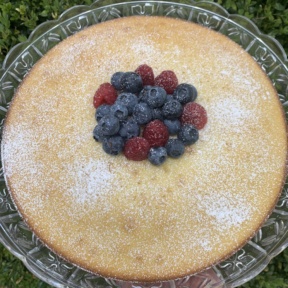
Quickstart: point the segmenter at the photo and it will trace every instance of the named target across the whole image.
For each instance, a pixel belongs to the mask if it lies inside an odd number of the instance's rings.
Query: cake
[[[153,282],[169,280],[191,275],[222,261],[239,249],[255,234],[273,210],[282,189],[286,174],[287,142],[285,117],[273,85],[258,64],[239,46],[221,34],[193,23],[171,18],[159,17],[131,16],[101,23],[90,27],[68,38],[57,45],[36,63],[17,90],[10,106],[5,123],[2,144],[2,158],[6,182],[13,200],[19,212],[32,231],[52,250],[63,258],[84,269],[105,277],[129,281]],[[109,82],[111,75],[117,71],[133,71],[143,63],[152,66],[156,75],[165,70],[171,70],[175,72],[180,82],[194,84],[198,91],[196,102],[204,106],[209,117],[206,126],[199,131],[199,140],[193,145],[186,148],[185,155],[178,159],[168,159],[160,167],[151,165],[148,161],[130,161],[122,155],[112,156],[103,152],[101,145],[93,139],[92,132],[96,124],[93,96],[100,83]]]

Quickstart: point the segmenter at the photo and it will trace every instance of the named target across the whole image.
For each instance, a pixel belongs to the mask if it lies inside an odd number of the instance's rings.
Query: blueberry
[[[149,86],[147,90],[147,99],[146,101],[148,105],[152,108],[155,108],[160,107],[165,103],[167,94],[165,90],[161,87],[155,86]]]
[[[124,72],[117,72],[113,74],[111,78],[111,81],[110,81],[112,85],[113,85],[116,90],[120,91],[122,89],[121,84],[121,79],[124,74]]]
[[[177,119],[169,120],[171,119],[164,119],[164,123],[167,127],[170,135],[175,135],[180,131],[181,125],[180,121]]]
[[[135,120],[136,119],[130,118],[127,120],[122,122],[120,127],[119,134],[124,140],[130,139],[131,138],[136,137],[140,135],[140,127]]]
[[[158,166],[162,164],[166,160],[167,156],[167,152],[165,148],[163,147],[154,147],[149,150],[148,159],[152,164]]]
[[[135,94],[126,92],[122,92],[124,93],[119,94],[117,98],[116,103],[120,103],[126,106],[128,110],[128,114],[131,115],[133,111],[134,106],[138,103],[138,98]]]
[[[199,133],[197,129],[193,126],[189,124],[186,124],[182,126],[177,136],[179,140],[183,142],[184,145],[190,145],[195,143],[199,138]]]
[[[167,102],[166,101],[162,108],[162,111],[164,118],[169,119],[175,119],[181,116],[183,109],[183,108],[180,102],[176,100],[171,100]]]
[[[109,114],[110,112],[110,107],[112,106],[105,104],[103,104],[99,106],[96,111],[95,115],[95,119],[98,121],[104,116]]]
[[[115,103],[111,106],[110,110],[110,114],[118,118],[119,120],[123,120],[127,119],[128,115],[128,111],[127,107],[123,104],[119,103]]]
[[[120,127],[120,123],[118,118],[110,114],[102,117],[98,123],[98,124],[101,128],[102,134],[105,136],[109,136],[114,135],[118,132]]]
[[[173,95],[174,99],[178,100],[183,105],[188,103],[189,102],[194,102],[197,97],[197,92],[196,88],[192,85],[191,84],[181,83],[183,84],[179,84],[174,91]]]
[[[140,102],[134,107],[133,112],[133,116],[136,121],[139,125],[143,125],[146,124],[152,120],[152,109],[147,105],[149,104],[142,102]]]
[[[171,101],[169,100],[174,100],[174,99],[173,95],[169,94],[167,94],[166,98],[166,102]]]
[[[183,142],[178,139],[172,139],[172,138],[168,140],[165,147],[167,151],[168,156],[172,157],[173,158],[178,158],[183,155],[185,150],[185,146],[184,146]]]
[[[93,139],[94,137],[95,141],[100,142],[102,142],[105,137],[102,132],[101,126],[97,125],[96,125],[93,131]]]
[[[138,96],[139,100],[139,101],[144,102],[146,102],[147,104],[148,98],[148,94],[149,90],[154,86],[147,85],[145,86],[144,86],[142,90],[140,92]]]
[[[102,146],[104,151],[108,154],[113,155],[117,155],[122,152],[124,145],[124,141],[122,137],[117,135],[118,136],[113,136],[104,138],[103,141]]]
[[[152,120],[153,120],[157,119],[162,121],[164,120],[162,112],[162,109],[160,108],[156,108],[152,109]]]
[[[134,72],[126,72],[121,78],[121,87],[124,92],[138,93],[142,90],[143,86],[143,84],[142,79],[140,75]]]

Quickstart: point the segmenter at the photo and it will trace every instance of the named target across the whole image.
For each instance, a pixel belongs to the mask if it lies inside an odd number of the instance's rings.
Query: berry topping
[[[148,85],[149,86],[144,86],[142,90],[140,92],[138,96],[139,100],[139,101],[147,103],[148,99],[148,93],[152,86]]]
[[[171,100],[175,100],[174,99],[173,95],[169,94],[167,94],[166,101],[167,102]]]
[[[166,147],[167,152],[168,156],[172,157],[173,158],[178,158],[183,155],[185,150],[185,146],[182,141],[181,141],[178,139],[172,138],[174,139],[169,139],[165,147]]]
[[[105,103],[104,96],[105,95],[97,93],[98,90],[97,90],[93,98],[93,104],[96,109],[100,106],[104,104]]]
[[[118,102],[114,103],[111,107],[110,112],[113,116],[117,117],[120,120],[126,120],[128,116],[128,110],[126,106],[120,103],[116,103]]]
[[[138,102],[138,98],[135,94],[126,92],[122,92],[124,93],[119,94],[117,99],[116,102],[119,103],[120,103],[126,106],[128,110],[128,114],[131,115],[133,111],[134,107]]]
[[[124,140],[130,139],[131,138],[136,137],[140,135],[140,127],[135,120],[136,119],[130,118],[127,120],[122,122],[120,127],[119,134]]]
[[[97,125],[96,125],[93,131],[93,139],[94,137],[95,141],[100,142],[102,142],[105,137],[103,134],[101,126]]]
[[[103,140],[102,146],[104,151],[108,154],[113,155],[117,155],[122,152],[124,145],[124,141],[122,138],[122,137],[115,135],[117,136],[113,136],[105,138]]]
[[[147,98],[145,99],[148,105],[152,108],[156,108],[160,107],[165,103],[167,94],[166,95],[166,91],[162,88],[157,86],[148,86],[145,92],[147,93],[146,96]]]
[[[197,90],[193,85],[186,83],[182,83],[178,85],[178,80],[174,72],[170,70],[165,70],[154,79],[154,73],[150,66],[143,64],[138,67],[134,72],[117,72],[112,75],[111,79],[111,83],[104,83],[96,90],[93,100],[94,105],[96,109],[95,118],[98,123],[93,131],[93,138],[98,142],[102,143],[103,150],[107,153],[113,155],[117,155],[122,152],[128,160],[140,161],[148,158],[151,164],[158,166],[164,162],[167,157],[178,158],[185,152],[185,146],[193,144],[198,140],[199,136],[198,130],[203,128],[207,122],[207,114],[205,109],[200,105],[194,102],[197,96]],[[169,135],[176,135],[177,137]]]
[[[196,88],[192,85],[190,84],[183,83],[179,85],[178,85],[174,91],[173,95],[174,99],[178,100],[182,105],[185,104],[186,104],[189,102],[194,102],[197,97],[197,92]]]
[[[203,129],[207,122],[207,113],[204,107],[197,103],[193,102],[189,102],[184,106],[182,115],[181,116],[181,121],[182,125],[186,124],[190,124],[194,126],[197,130]]]
[[[117,92],[115,88],[109,83],[104,83],[102,84],[101,84],[95,93],[93,100],[94,107],[97,108],[101,105],[103,104],[107,104],[112,105],[116,100],[117,96]]]
[[[156,108],[152,109],[152,120],[153,120],[157,119],[162,121],[164,120],[162,112],[162,109],[160,108]]]
[[[162,110],[163,116],[167,119],[175,119],[181,116],[183,109],[183,108],[180,102],[176,100],[170,100],[163,105]]]
[[[144,87],[146,85],[151,85],[153,86],[155,81],[154,80],[154,73],[152,68],[146,64],[142,64],[144,65],[141,65],[134,71],[141,76]]]
[[[198,139],[199,137],[199,133],[197,129],[193,126],[189,124],[184,124],[181,128],[177,135],[179,140],[183,142],[183,144],[187,146],[188,145],[194,144]]]
[[[121,78],[121,87],[124,92],[137,93],[138,93],[142,90],[143,86],[143,84],[142,79],[140,75],[134,72],[126,72]]]
[[[120,123],[118,118],[110,114],[102,117],[98,124],[101,128],[101,131],[104,136],[111,136],[116,134],[117,133],[118,133],[120,127]]]
[[[133,137],[135,138],[128,139],[125,144],[123,152],[127,159],[137,161],[141,161],[147,159],[150,148],[149,142],[144,138],[142,137]]]
[[[169,138],[169,134],[168,129],[164,123],[162,121],[158,120],[154,120],[150,122],[144,127],[143,134],[143,136],[149,143],[151,147],[156,147],[165,146]]]
[[[174,91],[178,85],[178,80],[176,75],[173,71],[169,70],[164,70],[166,71],[161,72],[161,74],[156,77],[155,80],[155,85],[164,88],[168,95],[169,94],[173,94]]]
[[[180,130],[181,126],[181,122],[177,119],[172,120],[168,119],[164,119],[164,123],[167,127],[170,135],[176,135]]]
[[[120,91],[122,89],[121,84],[121,79],[124,74],[124,72],[117,72],[113,74],[111,78],[111,83],[116,90]]]
[[[166,148],[162,147],[154,147],[156,148],[151,148],[148,155],[148,160],[154,165],[158,166],[164,163],[167,158],[167,153]]]
[[[139,125],[143,125],[146,124],[151,121],[152,117],[152,109],[147,105],[149,104],[142,102],[138,102],[140,103],[136,104],[133,110],[133,116],[136,121]]]
[[[96,120],[99,121],[100,121],[100,119],[104,116],[109,114],[110,112],[110,108],[111,106],[107,104],[103,104],[99,106],[96,111],[95,116]]]

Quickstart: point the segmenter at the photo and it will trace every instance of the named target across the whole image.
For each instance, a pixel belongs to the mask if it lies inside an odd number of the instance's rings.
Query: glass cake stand
[[[288,103],[288,63],[286,54],[281,46],[275,39],[261,33],[251,21],[244,17],[237,15],[231,15],[219,5],[211,2],[199,1],[195,2],[191,0],[184,4],[161,1],[112,1],[103,1],[99,0],[90,6],[76,6],[69,9],[56,21],[46,22],[36,28],[27,41],[16,46],[9,52],[0,71],[0,128],[2,132],[6,113],[14,93],[24,77],[35,63],[50,49],[69,36],[91,25],[111,19],[125,16],[138,15],[159,15],[179,18],[198,23],[224,34],[244,48],[260,65],[272,81],[277,91],[287,119]],[[270,260],[285,249],[288,244],[288,187],[287,180],[277,205],[273,212],[262,227],[244,247],[228,259],[197,275],[178,280],[159,283],[145,284],[125,282],[102,278],[81,269],[61,259],[47,248],[41,242],[29,229],[15,208],[6,187],[1,163],[0,184],[0,240],[10,252],[23,261],[29,270],[40,279],[56,287],[80,287],[87,288],[95,287],[99,288],[110,287],[156,287],[163,287],[167,288],[178,287],[188,288],[207,287],[236,287],[248,281],[257,275],[266,267]]]

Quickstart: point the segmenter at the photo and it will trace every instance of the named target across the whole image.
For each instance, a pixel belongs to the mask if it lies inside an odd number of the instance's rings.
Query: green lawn
[[[14,0],[10,1],[6,0],[0,0],[0,64],[9,50],[16,44],[27,39],[32,30],[38,25],[46,20],[55,19],[65,10],[70,7],[77,4],[91,4],[93,0]],[[283,46],[288,55],[288,0],[213,0],[225,8],[232,14],[237,13],[245,16],[249,18],[265,33],[275,37]],[[50,287],[50,286],[37,279],[26,269],[24,265],[0,244],[0,288],[6,288],[21,287],[25,288]],[[249,288],[283,288],[288,287],[288,249],[272,260],[266,269],[259,276],[242,287]],[[104,3],[113,3],[114,1],[105,0]],[[179,2],[190,2],[188,0]]]

